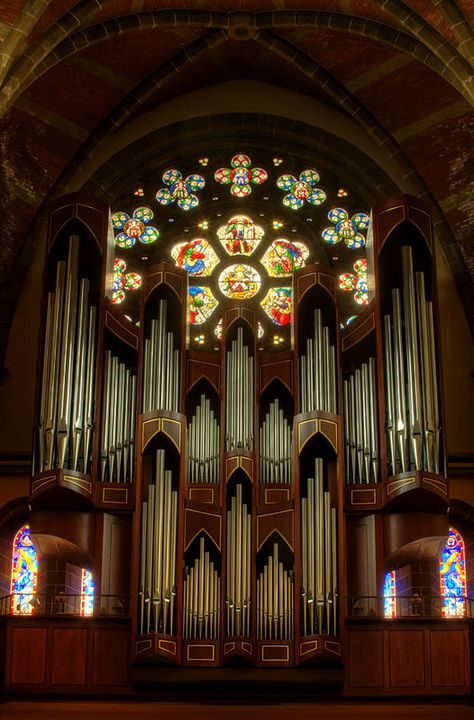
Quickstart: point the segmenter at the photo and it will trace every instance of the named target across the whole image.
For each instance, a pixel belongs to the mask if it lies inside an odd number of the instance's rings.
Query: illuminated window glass
[[[243,255],[250,256],[254,251],[260,242],[264,235],[264,230],[259,226],[254,224],[253,220],[247,216],[243,215],[237,215],[230,218],[226,224],[220,227],[217,231],[217,235],[220,241],[229,255]]]
[[[301,208],[305,202],[316,206],[322,204],[326,198],[326,193],[321,189],[316,187],[319,182],[320,177],[317,171],[313,169],[306,169],[301,172],[297,178],[290,174],[285,174],[280,176],[277,181],[277,186],[282,190],[287,192],[283,199],[283,204],[294,210]]]
[[[120,211],[112,213],[112,219],[113,229],[122,231],[115,237],[116,245],[123,249],[128,249],[134,246],[137,240],[141,243],[147,245],[154,243],[158,239],[159,235],[158,229],[148,224],[154,216],[153,211],[147,207],[139,207],[134,210],[131,217],[125,212]]]
[[[292,311],[292,289],[289,287],[276,287],[269,290],[264,298],[261,302],[261,306],[265,312],[276,325],[287,325],[291,323]]]
[[[89,616],[93,614],[94,592],[94,586],[92,573],[86,569],[82,569],[81,594],[81,616]]]
[[[112,302],[115,304],[120,304],[126,299],[125,291],[134,291],[140,288],[142,284],[142,278],[139,274],[132,272],[126,274],[127,263],[122,259],[116,257],[114,260],[114,270],[112,296]]]
[[[198,325],[204,323],[211,315],[217,306],[218,302],[209,287],[191,286],[189,289],[189,317],[191,325]]]
[[[259,290],[261,285],[261,278],[255,269],[249,265],[241,264],[236,264],[227,267],[219,276],[219,288],[224,295],[232,299],[241,300],[252,298]]]
[[[13,544],[13,550],[11,580],[12,608],[14,614],[33,614],[34,598],[37,587],[38,564],[36,551],[31,538],[29,526],[25,525],[16,534]]]
[[[364,213],[356,213],[350,219],[348,212],[342,208],[332,208],[328,214],[328,218],[334,226],[326,228],[322,231],[322,237],[325,242],[331,245],[344,241],[347,247],[354,250],[359,249],[365,245],[365,237],[358,231],[365,231],[369,227],[370,221],[369,216]]]
[[[440,561],[440,572],[441,594],[443,601],[442,613],[444,617],[464,617],[465,613],[466,581],[465,563],[464,544],[461,535],[455,530],[450,528],[447,542]]]
[[[296,270],[304,266],[309,254],[308,248],[302,242],[292,242],[284,238],[279,238],[273,242],[267,249],[261,260],[262,263],[271,277],[283,276],[287,276],[291,274]]]
[[[344,273],[339,276],[339,287],[342,291],[349,292],[355,289],[354,298],[355,302],[359,304],[368,304],[367,262],[365,259],[360,259],[353,264],[354,274],[350,273]]]
[[[261,168],[252,168],[250,156],[240,153],[233,156],[230,161],[231,167],[224,167],[217,170],[214,176],[216,181],[221,184],[231,184],[231,194],[235,197],[246,197],[251,193],[252,189],[251,184],[260,184],[266,181],[267,177],[267,172]]]
[[[204,178],[198,174],[192,174],[183,179],[181,172],[176,169],[172,168],[164,173],[162,177],[163,182],[167,187],[159,189],[156,194],[156,200],[162,205],[166,206],[175,203],[183,210],[188,210],[198,205],[198,198],[194,193],[202,189],[205,184]]]
[[[390,572],[386,573],[384,584],[384,614],[385,618],[396,618],[396,588],[395,571]]]
[[[211,245],[204,238],[195,238],[190,241],[185,241],[177,244],[171,249],[171,254],[177,266],[185,269],[191,276],[209,276],[216,265],[218,264],[219,260]]]

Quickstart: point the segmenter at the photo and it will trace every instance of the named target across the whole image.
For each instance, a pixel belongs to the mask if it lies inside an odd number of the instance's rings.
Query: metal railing
[[[0,597],[0,616],[51,616],[64,615],[88,617],[121,616],[128,616],[130,612],[130,597],[122,595],[106,595],[84,596],[80,594],[67,594],[62,591],[55,594],[39,594],[17,593]]]
[[[445,602],[447,598],[440,595],[432,595],[426,596],[415,592],[409,595],[400,595],[389,598],[382,596],[368,596],[346,597],[346,604],[347,617],[353,619],[365,619],[369,618],[390,620],[395,619],[418,618],[441,619],[467,619],[474,618],[474,598],[454,596],[450,597],[450,607],[445,610]]]

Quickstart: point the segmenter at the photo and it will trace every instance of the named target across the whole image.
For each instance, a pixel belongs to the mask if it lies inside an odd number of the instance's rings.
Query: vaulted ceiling
[[[131,161],[120,138],[126,127],[139,127],[140,119],[188,94],[241,79],[273,86],[317,102],[320,108],[336,110],[382,150],[413,191],[430,205],[440,239],[472,324],[474,319],[473,288],[474,267],[473,112],[474,83],[472,79],[474,0],[409,0],[240,0],[187,0],[178,4],[168,0],[0,0],[0,267],[0,342],[4,348],[21,283],[34,252],[45,211],[52,197],[72,189],[83,189],[109,200],[114,194],[104,180],[107,171],[115,183],[127,174]],[[230,129],[236,133],[235,107],[219,108],[218,97],[208,109],[207,134],[193,122],[195,113],[192,103],[187,104],[188,123],[177,124],[182,137],[209,146],[209,138]],[[367,147],[363,153],[353,136],[348,147],[340,136],[333,148],[334,162],[357,163],[360,178],[366,172],[375,201],[398,186],[377,176]],[[241,126],[241,135],[258,141],[276,128],[242,100],[241,113],[254,112],[248,128]],[[316,142],[297,126],[297,117],[276,135],[298,138],[300,144]],[[137,155],[152,147],[151,127],[134,136],[135,168]],[[163,132],[152,141],[172,148],[172,135]],[[292,115],[282,102],[281,118]],[[320,147],[331,140],[321,132]]]

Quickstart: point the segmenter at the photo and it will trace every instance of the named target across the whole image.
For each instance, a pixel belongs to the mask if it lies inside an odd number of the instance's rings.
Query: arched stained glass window
[[[386,573],[384,584],[384,618],[396,618],[396,586],[395,571],[390,572]]]
[[[33,614],[34,600],[37,587],[37,579],[38,569],[37,554],[31,538],[29,526],[25,525],[17,533],[13,542],[11,581],[12,609],[14,614]]]
[[[454,529],[450,528],[447,542],[440,561],[440,573],[441,595],[443,599],[442,613],[444,617],[464,617],[465,613],[466,581],[464,545],[461,535]]]
[[[94,586],[92,573],[86,569],[82,569],[81,594],[81,616],[89,616],[93,614],[94,592]]]

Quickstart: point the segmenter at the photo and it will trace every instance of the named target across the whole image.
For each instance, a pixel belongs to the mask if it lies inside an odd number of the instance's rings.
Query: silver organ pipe
[[[412,250],[408,245],[401,248],[403,276],[403,291],[397,288],[392,290],[392,314],[384,316],[384,346],[386,417],[386,430],[389,467],[392,475],[414,469],[439,472],[439,420],[435,339],[432,305],[426,298],[424,273],[414,272]]]
[[[150,327],[150,336],[144,339],[143,403],[143,412],[159,410],[179,411],[180,350],[175,347],[175,335],[167,329],[167,302],[164,298],[159,301],[158,317],[151,320]]]
[[[378,416],[376,386],[376,373],[375,358],[371,357],[366,362],[346,376],[343,386],[344,400],[344,429],[346,472],[346,482],[356,484],[378,482],[379,478]]]
[[[292,479],[292,468],[291,464],[292,454],[292,429],[286,418],[277,398],[271,402],[260,429],[260,483],[290,483]]]
[[[243,342],[243,330],[240,326],[237,330],[237,339],[232,341],[231,348],[227,353],[226,362],[226,450],[252,450],[254,443],[253,415],[254,411],[254,372],[253,357],[249,354],[249,349]]]
[[[72,235],[69,239],[67,262],[59,261],[56,266],[55,288],[48,295],[39,422],[37,470],[41,472],[57,468],[67,468],[85,473],[90,472],[94,406],[93,402],[95,386],[96,360],[96,307],[90,306],[89,291],[89,280],[85,278],[79,279],[79,236]]]
[[[322,314],[320,309],[314,309],[313,336],[306,340],[306,351],[300,358],[300,402],[301,412],[311,412],[319,410],[332,413],[336,413],[336,355],[334,346],[330,344],[329,328],[322,325]]]
[[[250,636],[251,600],[251,513],[242,499],[242,485],[238,484],[236,488],[236,494],[231,499],[231,507],[227,514],[227,544],[226,599],[226,630],[228,636]]]
[[[187,462],[188,470],[188,483],[204,482],[218,483],[220,476],[220,429],[218,420],[210,406],[210,399],[201,393],[200,403],[196,408],[195,412],[188,424],[188,458]]]
[[[279,558],[279,544],[274,542],[272,554],[266,557],[263,569],[257,577],[257,634],[259,639],[274,640],[272,639],[289,640],[294,638],[294,592],[293,573],[284,568],[284,564]]]
[[[186,565],[183,592],[183,639],[218,639],[219,635],[220,600],[220,584],[218,571],[214,562],[210,560],[210,554],[206,549],[204,537],[200,537],[199,546],[199,557],[195,558],[192,566]]]
[[[133,448],[131,428],[134,427],[136,407],[136,374],[108,350],[105,353],[103,389],[101,432],[101,480],[108,482],[133,482]]]
[[[324,490],[323,469],[323,459],[317,458],[315,462],[315,477],[307,479],[307,495],[301,498],[301,576],[302,634],[306,636],[318,633],[337,635],[337,513],[335,508],[331,508],[330,493]]]
[[[165,453],[159,449],[156,453],[155,477],[148,489],[148,499],[142,503],[142,522],[140,568],[140,633],[158,632],[171,635],[174,631],[175,621],[176,569],[178,492],[172,489],[172,472],[164,469]]]

